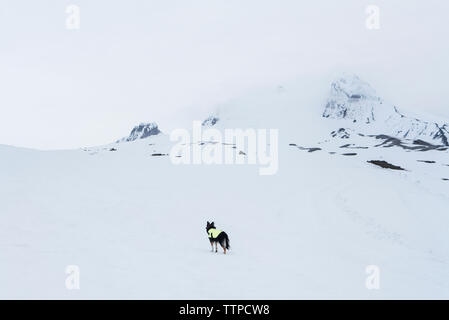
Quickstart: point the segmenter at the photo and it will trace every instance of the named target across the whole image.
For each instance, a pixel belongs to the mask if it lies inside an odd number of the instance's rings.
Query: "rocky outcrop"
[[[209,127],[214,126],[219,120],[219,118],[214,116],[211,116],[209,117],[202,122],[202,126]]]
[[[129,136],[121,139],[117,141],[117,143],[122,142],[126,142],[135,141],[135,140],[148,138],[148,137],[160,134],[161,132],[158,127],[159,126],[155,123],[142,123],[133,128]]]

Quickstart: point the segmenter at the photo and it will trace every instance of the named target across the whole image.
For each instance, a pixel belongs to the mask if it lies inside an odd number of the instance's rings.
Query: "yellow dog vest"
[[[214,239],[218,237],[218,235],[223,231],[219,230],[218,230],[214,228],[210,229],[209,229],[208,233],[209,237],[210,238]]]

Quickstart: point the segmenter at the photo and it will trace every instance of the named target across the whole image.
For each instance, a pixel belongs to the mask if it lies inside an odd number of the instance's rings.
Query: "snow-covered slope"
[[[424,152],[396,147],[375,146],[385,141],[364,130],[367,115],[360,101],[349,106],[360,106],[347,123],[357,120],[359,127],[339,126],[344,120],[322,118],[322,98],[310,90],[310,82],[284,85],[282,91],[269,88],[236,99],[221,108],[216,122],[209,118],[203,128],[273,128],[279,130],[279,171],[273,176],[260,176],[256,165],[173,165],[168,157],[172,144],[166,135],[158,134],[126,143],[67,151],[40,151],[0,146],[0,186],[0,246],[0,298],[145,298],[164,299],[187,298],[195,299],[236,298],[274,299],[307,298],[449,298],[448,187],[449,163],[447,150],[430,149]],[[231,249],[227,255],[211,252],[205,229],[206,221],[212,221],[231,236]],[[80,290],[66,290],[66,265],[77,265],[80,269]],[[380,274],[380,290],[368,290],[366,268],[371,265],[379,266]],[[381,103],[366,86],[364,91],[344,91],[349,94],[362,93],[377,107]],[[407,170],[384,169],[366,161],[382,160]],[[338,113],[329,106],[324,113],[336,118]],[[340,127],[347,128],[349,136],[337,131]],[[383,130],[375,134],[394,134]],[[341,100],[334,108],[349,101]]]

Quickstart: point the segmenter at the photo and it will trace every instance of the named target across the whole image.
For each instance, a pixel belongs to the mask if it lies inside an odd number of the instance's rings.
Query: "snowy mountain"
[[[210,116],[207,118],[202,122],[202,126],[210,127],[215,125],[219,120],[219,118],[215,116]]]
[[[142,123],[133,128],[129,136],[121,139],[117,140],[117,143],[122,142],[128,142],[135,141],[135,140],[148,138],[148,137],[160,134],[161,132],[158,127],[159,126],[155,123]]]
[[[174,165],[168,156],[173,145],[166,135],[161,134],[156,124],[142,124],[134,128],[129,136],[111,145],[64,151],[39,151],[0,145],[1,165],[8,170],[0,170],[0,211],[3,219],[0,225],[0,298],[89,299],[107,298],[146,299],[287,299],[334,298],[338,299],[449,298],[449,242],[447,238],[449,195],[449,156],[443,138],[434,138],[430,131],[424,130],[425,122],[403,116],[377,96],[370,86],[355,77],[341,79],[333,83],[331,96],[322,117],[322,96],[318,96],[309,80],[282,85],[283,89],[267,88],[235,99],[222,107],[219,118],[214,116],[205,121],[202,130],[232,128],[279,129],[279,171],[273,176],[260,176],[257,166],[246,163],[235,165]],[[232,247],[227,255],[211,252],[205,228],[207,221],[212,221],[229,235]],[[80,268],[80,290],[68,290],[65,284],[69,264]],[[366,285],[370,265],[380,269],[380,289],[371,291]],[[209,139],[198,143],[199,148],[209,149],[219,144]],[[222,143],[223,147],[245,156],[235,145]]]
[[[411,139],[420,139],[435,144],[449,146],[449,124],[443,123],[437,123],[411,117],[399,111],[397,107],[392,105],[385,101],[377,95],[375,90],[368,84],[355,75],[345,75],[332,83],[330,96],[327,103],[322,117],[337,119],[346,120],[345,126],[354,130],[360,133],[368,132],[393,136],[398,138]]]

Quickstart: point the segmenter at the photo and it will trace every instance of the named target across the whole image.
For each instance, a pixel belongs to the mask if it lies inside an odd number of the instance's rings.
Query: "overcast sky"
[[[1,0],[0,6],[0,144],[46,149],[74,148],[107,143],[127,134],[136,123],[150,121],[158,122],[162,130],[174,128],[181,119],[194,118],[217,105],[252,88],[280,84],[294,78],[340,71],[357,73],[374,87],[382,97],[404,109],[435,114],[449,119],[449,61],[449,2],[445,0],[387,0],[317,0],[311,1],[287,0],[74,0]],[[365,25],[367,16],[365,9],[370,3],[380,7],[380,30],[368,30]],[[66,7],[72,3],[80,7],[80,30],[66,29]]]

